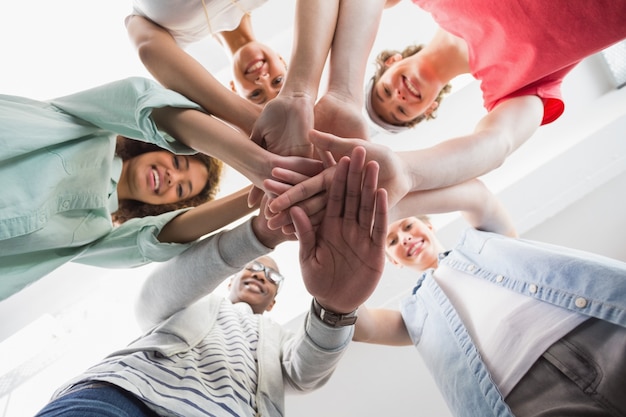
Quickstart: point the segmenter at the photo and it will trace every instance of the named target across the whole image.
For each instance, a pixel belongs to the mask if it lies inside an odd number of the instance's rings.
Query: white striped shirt
[[[120,386],[138,397],[159,414],[166,416],[254,416],[256,412],[257,370],[257,352],[259,315],[253,314],[249,305],[245,303],[232,304],[227,300],[223,300],[215,325],[209,334],[193,349],[168,357],[149,351],[142,351],[127,355],[109,358],[85,372],[83,381],[92,380],[104,381]]]

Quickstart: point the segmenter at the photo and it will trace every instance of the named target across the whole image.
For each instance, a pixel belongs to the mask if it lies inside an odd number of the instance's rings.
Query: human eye
[[[411,230],[411,229],[413,225],[413,223],[407,223],[404,228],[404,230]]]
[[[177,194],[178,198],[182,198],[183,196],[183,186],[179,184],[177,186]]]
[[[273,85],[276,86],[282,85],[284,78],[282,75],[277,77],[273,80]]]
[[[385,96],[390,97],[391,97],[391,90],[387,87],[383,87],[383,91],[385,95]]]
[[[173,156],[173,164],[174,168],[179,169],[180,164],[177,156]]]
[[[404,108],[403,107],[399,107],[398,110],[402,115],[407,116],[407,114]]]
[[[248,96],[249,99],[252,100],[258,100],[262,93],[263,92],[259,89],[255,90],[253,90]]]

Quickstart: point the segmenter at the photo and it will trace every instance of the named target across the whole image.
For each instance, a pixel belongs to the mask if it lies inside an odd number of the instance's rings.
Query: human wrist
[[[259,242],[269,249],[273,249],[281,243],[287,240],[287,238],[280,229],[272,230],[267,227],[267,220],[263,216],[261,212],[259,215],[253,217],[251,222],[252,230],[256,237]]]
[[[354,325],[357,319],[357,312],[358,308],[346,313],[341,313],[326,307],[318,302],[316,298],[314,297],[311,304],[311,314],[315,315],[319,319],[324,323],[331,327],[341,327]]]

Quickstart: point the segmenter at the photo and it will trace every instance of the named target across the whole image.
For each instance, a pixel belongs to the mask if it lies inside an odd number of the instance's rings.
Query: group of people
[[[413,0],[440,25],[429,45],[382,53],[376,75],[366,84],[365,69],[382,14],[398,0],[297,0],[293,48],[289,63],[253,36],[251,13],[263,0],[135,0],[125,26],[140,58],[156,81],[135,77],[44,102],[0,95],[0,179],[11,188],[0,203],[0,298],[8,297],[68,261],[110,267],[130,267],[156,261],[162,263],[149,275],[139,296],[137,317],[145,334],[60,388],[37,416],[285,415],[284,392],[313,390],[329,379],[350,341],[418,347],[454,416],[626,415],[626,403],[621,392],[626,379],[626,264],[598,256],[520,239],[505,209],[477,177],[496,168],[543,124],[556,120],[565,108],[559,91],[563,78],[580,60],[626,37],[626,1],[563,0],[525,4],[515,2]],[[434,117],[454,76],[470,72],[481,84],[487,113],[471,134],[446,140],[431,148],[397,153],[368,139],[368,120],[393,133]],[[293,335],[262,315],[273,306],[283,278],[269,252],[283,241],[298,239],[302,279],[313,301],[299,332]],[[381,277],[386,258],[394,265],[415,268],[421,277],[399,311],[368,309],[365,304]],[[229,90],[183,49],[190,43],[211,35],[231,56],[233,81]],[[425,214],[460,210],[471,226],[452,251],[441,247]],[[251,185],[224,198],[214,199],[224,163],[245,175]],[[226,300],[211,293],[230,276],[230,294]],[[231,230],[216,231],[257,210],[257,214]],[[320,97],[320,81],[328,59],[328,86]],[[38,176],[24,188],[23,178]]]

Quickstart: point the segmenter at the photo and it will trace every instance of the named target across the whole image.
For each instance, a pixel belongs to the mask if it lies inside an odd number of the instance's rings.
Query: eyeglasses
[[[260,262],[254,261],[246,265],[245,269],[252,272],[259,272],[263,271],[266,279],[275,284],[279,289],[285,277],[277,271],[271,268],[266,266]]]

